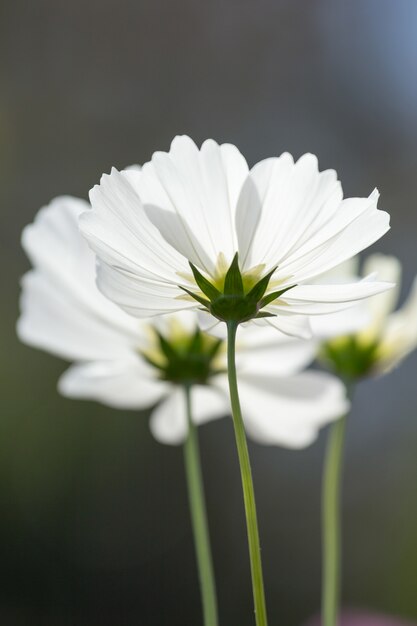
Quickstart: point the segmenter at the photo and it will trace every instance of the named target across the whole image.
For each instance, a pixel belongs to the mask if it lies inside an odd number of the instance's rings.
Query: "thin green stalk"
[[[341,582],[341,516],[340,509],[343,457],[346,422],[347,416],[344,416],[332,424],[329,432],[323,473],[322,498],[322,626],[337,626],[339,610]]]
[[[245,507],[247,530],[251,568],[253,593],[256,622],[257,626],[267,626],[267,617],[264,588],[256,508],[252,476],[246,437],[239,399],[237,381],[235,357],[235,349],[237,325],[234,321],[227,324],[228,330],[228,374],[230,395],[235,436],[239,460]]]
[[[198,569],[204,620],[204,626],[218,626],[218,615],[216,590],[207,518],[199,449],[197,429],[192,420],[191,397],[191,388],[187,385],[184,389],[185,393],[188,427],[188,435],[184,445],[184,457],[190,509]]]

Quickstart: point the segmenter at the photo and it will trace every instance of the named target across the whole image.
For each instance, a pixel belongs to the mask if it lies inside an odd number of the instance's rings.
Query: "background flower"
[[[314,323],[317,334],[324,334],[324,327],[332,329],[333,338],[325,344],[322,350],[323,359],[341,373],[348,368],[353,367],[352,373],[359,376],[371,374],[375,375],[387,373],[398,364],[417,347],[417,278],[415,278],[405,302],[399,309],[395,310],[399,296],[401,284],[401,265],[398,259],[390,255],[375,254],[368,257],[363,264],[362,274],[373,274],[396,285],[395,289],[380,294],[358,304],[352,309],[327,316],[322,319],[317,318]],[[355,262],[344,264],[337,269],[338,275],[348,281],[358,274],[359,259]],[[344,329],[350,318],[353,325],[357,325],[357,329],[348,334]],[[339,327],[339,338],[335,336]]]
[[[191,338],[197,326],[197,315],[187,311],[155,320],[138,320],[126,314],[99,292],[95,284],[95,257],[78,230],[77,217],[88,206],[84,201],[62,196],[40,211],[33,224],[26,227],[22,236],[23,245],[34,267],[22,280],[21,316],[18,323],[18,337],[31,345],[42,348],[74,362],[59,380],[59,390],[64,395],[75,398],[94,399],[118,408],[140,409],[157,404],[151,419],[151,431],[160,442],[175,444],[182,442],[187,433],[182,386],[160,378],[161,372],[151,364],[165,358],[159,347],[156,332],[175,344],[177,334]],[[247,430],[253,438],[263,443],[302,447],[312,442],[321,426],[343,414],[347,408],[343,386],[333,377],[322,372],[300,371],[314,358],[315,343],[289,338],[271,328],[255,326],[241,329],[238,339],[238,365],[240,373],[240,388]],[[229,410],[224,352],[220,350],[217,359],[217,370],[206,385],[195,384],[193,392],[193,410],[196,423],[201,423],[226,415]]]

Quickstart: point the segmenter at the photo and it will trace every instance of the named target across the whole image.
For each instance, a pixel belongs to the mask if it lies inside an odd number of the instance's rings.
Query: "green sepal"
[[[215,362],[215,356],[224,340],[214,338],[204,333],[197,327],[192,334],[181,336],[171,341],[156,331],[158,343],[158,354],[160,358],[156,358],[152,355],[142,353],[144,360],[159,371],[159,375],[162,380],[166,380],[178,385],[208,384],[211,377],[217,375],[220,371]]]
[[[223,321],[233,321],[240,323],[248,320],[256,316],[258,309],[257,303],[248,299],[244,296],[227,295],[223,295],[210,305],[210,311],[214,316]]]
[[[165,356],[168,360],[176,359],[178,355],[177,352],[165,338],[159,332],[155,333],[157,334],[158,339],[161,350]]]
[[[260,303],[260,307],[262,308],[267,305],[269,304],[281,296],[286,292],[292,288],[293,288],[293,286],[289,286],[289,287],[279,291],[272,292],[263,297]]]
[[[240,296],[244,295],[244,289],[242,277],[239,267],[238,258],[238,253],[236,252],[232,262],[226,274],[224,283],[224,287],[223,291],[224,295],[229,295]]]
[[[203,298],[197,294],[196,294],[190,290],[180,285],[179,284],[180,289],[181,289],[198,302],[203,305],[205,312],[210,306],[210,301]]]
[[[211,300],[215,299],[221,295],[221,293],[209,280],[204,277],[194,265],[190,262],[189,264],[193,273],[195,281],[203,293]]]
[[[223,340],[219,338],[216,341],[211,348],[208,353],[210,359],[213,359],[216,355],[220,348],[223,342]]]
[[[161,364],[154,360],[144,353],[141,353],[142,358],[150,365],[154,367],[163,372],[165,371],[165,365]]]
[[[257,302],[261,300],[268,286],[271,277],[277,268],[275,267],[266,275],[262,279],[257,282],[247,295],[248,298]]]
[[[207,311],[221,321],[233,321],[238,324],[254,318],[273,317],[271,313],[261,312],[261,309],[278,298],[293,286],[264,295],[268,287],[271,278],[277,268],[275,267],[255,284],[249,292],[245,294],[244,281],[239,266],[237,251],[224,277],[223,291],[219,291],[191,262],[190,266],[196,283],[206,298],[182,286],[179,287],[200,304]]]
[[[191,353],[198,352],[200,352],[202,348],[202,337],[201,332],[199,328],[197,328],[193,336],[192,337],[188,347],[188,351]]]
[[[271,317],[276,317],[276,315],[271,313],[260,311],[255,317],[255,319]]]
[[[341,378],[348,381],[353,381],[358,380],[367,376],[371,373],[376,359],[376,354],[378,347],[378,341],[373,342],[368,345],[362,345],[355,336],[348,336],[341,340],[330,340],[322,345],[319,354],[319,360],[336,373]]]

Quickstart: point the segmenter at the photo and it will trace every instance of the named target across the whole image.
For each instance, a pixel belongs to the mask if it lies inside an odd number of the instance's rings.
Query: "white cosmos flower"
[[[160,442],[175,444],[183,442],[187,430],[183,393],[180,385],[161,379],[159,370],[149,363],[163,363],[165,358],[158,343],[157,332],[162,334],[173,346],[182,344],[195,333],[197,316],[194,312],[186,311],[164,317],[142,320],[129,316],[99,292],[95,283],[95,256],[79,232],[77,223],[78,215],[88,207],[87,202],[69,197],[60,197],[39,212],[34,222],[23,230],[23,246],[34,267],[22,279],[21,314],[17,327],[20,340],[74,362],[59,380],[59,390],[64,396],[96,400],[114,408],[141,409],[154,406],[151,419],[151,431]],[[344,386],[334,377],[323,372],[302,371],[314,357],[315,347],[314,343],[290,338],[269,327],[254,326],[239,331],[237,346],[237,364],[240,376],[240,389],[247,431],[256,441],[298,448],[313,442],[321,425],[337,418],[347,410]],[[213,362],[215,372],[206,385],[194,385],[192,395],[193,417],[198,424],[226,415],[229,411],[224,351],[221,344]],[[211,346],[217,339],[204,334],[204,342]]]
[[[126,311],[137,317],[146,317],[202,306],[182,289],[202,295],[190,270],[190,262],[221,291],[226,271],[237,253],[246,293],[257,280],[272,272],[266,294],[290,289],[261,309],[273,316],[262,320],[289,334],[305,337],[309,335],[307,316],[329,313],[347,306],[350,302],[384,291],[388,286],[370,279],[352,284],[314,284],[314,278],[356,254],[376,241],[389,229],[389,214],[377,209],[378,194],[376,190],[367,198],[344,198],[335,170],[319,172],[317,158],[311,154],[304,155],[296,163],[289,153],[263,160],[250,169],[236,146],[206,140],[200,150],[188,136],[174,138],[169,152],[156,152],[140,171],[120,172],[114,169],[90,193],[92,208],[81,217],[81,229],[100,259],[98,283],[102,292]]]
[[[409,294],[402,307],[395,311],[399,295],[401,280],[401,265],[397,257],[380,254],[373,254],[366,259],[363,265],[362,274],[374,274],[383,280],[396,284],[396,288],[356,304],[352,309],[316,319],[314,322],[316,331],[319,336],[325,335],[324,327],[332,329],[332,338],[324,347],[324,358],[335,366],[334,357],[341,355],[352,360],[357,359],[358,367],[362,369],[357,375],[376,375],[386,373],[398,364],[417,347],[417,276],[414,281]],[[336,270],[341,280],[350,281],[358,278],[359,259],[355,258],[352,262],[343,264]],[[345,332],[348,326],[355,319],[358,325],[353,332]],[[336,328],[341,330],[336,338]]]

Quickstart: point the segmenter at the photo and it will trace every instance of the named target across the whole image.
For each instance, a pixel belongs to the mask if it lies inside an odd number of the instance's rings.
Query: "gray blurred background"
[[[181,449],[158,445],[148,432],[147,415],[109,410],[94,403],[68,401],[57,396],[56,381],[65,363],[17,343],[14,327],[18,312],[18,278],[29,268],[19,243],[20,231],[53,196],[64,193],[86,197],[90,187],[111,167],[143,162],[157,149],[167,149],[174,134],[189,133],[198,143],[207,137],[236,143],[250,162],[288,150],[298,157],[307,150],[317,153],[322,168],[337,168],[347,195],[366,195],[377,185],[381,193],[380,206],[392,212],[392,230],[374,249],[398,255],[404,266],[403,298],[417,269],[417,4],[415,0],[194,1],[0,0],[0,152],[1,274],[0,555],[0,623],[5,625],[192,626],[201,624],[199,598],[184,481]],[[348,430],[344,501],[344,604],[388,612],[417,619],[417,354],[388,377],[360,386]],[[302,453],[251,445],[271,624],[299,625],[319,609],[320,577],[319,490],[325,436],[323,432],[317,444]],[[227,419],[203,427],[200,431],[221,613],[223,626],[253,625],[243,508],[231,423]]]

